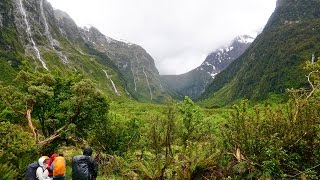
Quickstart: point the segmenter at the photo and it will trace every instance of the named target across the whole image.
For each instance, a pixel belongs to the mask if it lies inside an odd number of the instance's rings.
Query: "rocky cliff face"
[[[60,33],[61,31],[62,36],[74,43],[79,43],[82,41],[83,41],[80,33],[80,29],[76,24],[72,18],[66,13],[62,11],[57,9],[58,10],[54,10],[54,13],[55,17],[57,20],[59,28]]]
[[[169,88],[172,89],[183,96],[188,96],[193,99],[197,99],[205,90],[208,85],[212,82],[215,76],[223,70],[233,61],[241,55],[249,46],[254,39],[254,38],[247,35],[236,37],[229,46],[219,49],[209,54],[205,60],[200,66],[189,72],[181,75],[170,75],[162,76],[162,80],[166,83]]]
[[[104,35],[97,29],[93,27],[83,27],[81,30],[81,34],[86,43],[93,47],[101,52],[105,53],[113,62],[124,76],[126,80],[127,89],[132,96],[139,99],[155,101],[161,101],[166,97],[166,93],[162,86],[157,68],[155,66],[153,58],[140,46],[135,44],[125,42],[116,40],[111,38]]]
[[[64,41],[61,35],[61,32],[58,26],[54,11],[51,5],[47,1],[43,0],[6,0],[7,5],[5,9],[12,12],[11,21],[15,23],[11,28],[11,32],[13,32],[17,35],[18,39],[18,44],[15,44],[15,46],[21,45],[23,48],[21,49],[26,57],[34,59],[33,65],[37,68],[43,68],[50,71],[50,64],[55,64],[56,62],[49,61],[47,56],[54,57],[55,60],[59,59],[60,63],[68,67],[72,66],[72,61],[68,60],[67,54],[72,52],[67,52],[63,46],[60,41]],[[13,34],[6,34],[10,37]],[[6,26],[7,29],[11,26]]]
[[[14,70],[15,67],[19,67],[23,60],[36,69],[34,70],[69,72],[76,71],[82,73],[87,77],[92,78],[100,83],[112,92],[120,96],[128,96],[139,100],[148,101],[161,101],[168,97],[162,88],[159,78],[159,74],[154,64],[152,57],[141,47],[137,45],[114,40],[105,36],[95,28],[83,29],[77,26],[76,24],[68,14],[59,10],[53,10],[52,6],[45,0],[4,0],[0,2],[0,42],[1,68]]]

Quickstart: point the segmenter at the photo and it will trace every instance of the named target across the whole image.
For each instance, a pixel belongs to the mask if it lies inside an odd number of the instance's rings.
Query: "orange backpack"
[[[54,159],[53,175],[53,176],[57,177],[66,175],[65,174],[66,170],[65,158],[61,156],[59,156]]]

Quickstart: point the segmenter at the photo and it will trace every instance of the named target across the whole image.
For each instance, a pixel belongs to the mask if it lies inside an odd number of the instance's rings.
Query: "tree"
[[[179,104],[179,109],[182,116],[183,123],[182,132],[182,143],[184,147],[185,148],[186,148],[188,139],[189,140],[194,140],[199,138],[197,135],[198,128],[200,124],[203,119],[203,116],[201,112],[200,113],[200,108],[194,104],[194,103],[190,98],[186,96],[183,101],[183,102]]]
[[[105,120],[109,107],[103,94],[97,89],[95,84],[90,79],[81,79],[81,77],[77,75],[65,78],[66,77],[56,77],[50,74],[36,73],[32,73],[21,71],[15,80],[16,84],[15,86],[0,86],[0,99],[6,107],[6,110],[13,112],[22,119],[26,119],[36,142],[41,145],[45,145],[60,137],[73,127],[77,130],[73,133],[80,137],[85,137],[96,122]],[[44,137],[45,138],[40,140],[39,135],[39,129]]]

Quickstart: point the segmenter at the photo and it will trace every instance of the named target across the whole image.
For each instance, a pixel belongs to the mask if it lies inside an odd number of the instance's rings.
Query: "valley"
[[[63,153],[67,163],[66,177],[71,179],[72,157],[81,154],[84,147],[89,146],[94,150],[93,156],[99,165],[98,179],[271,179],[319,179],[320,143],[320,24],[320,0],[278,0],[276,8],[263,30],[255,37],[247,35],[240,35],[233,40],[208,54],[201,65],[186,73],[179,75],[160,75],[153,58],[142,46],[114,39],[103,34],[94,26],[79,27],[67,13],[53,8],[47,0],[2,0],[0,6],[0,179],[24,179],[26,166],[44,155],[49,156],[54,153]]]

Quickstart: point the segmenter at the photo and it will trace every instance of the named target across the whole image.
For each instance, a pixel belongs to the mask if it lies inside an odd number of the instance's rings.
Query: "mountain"
[[[232,63],[223,71],[216,76],[214,80],[200,98],[209,105],[223,105],[244,98],[257,100],[266,98],[271,94],[279,94],[284,93],[287,88],[297,88],[306,86],[306,82],[305,73],[302,68],[306,60],[310,60],[312,55],[319,56],[320,43],[320,0],[278,0],[276,9],[269,19],[262,33],[258,36],[247,50],[237,60]]]
[[[126,80],[126,85],[131,95],[138,99],[162,101],[165,99],[161,99],[166,96],[166,93],[162,86],[159,73],[156,67],[153,59],[141,46],[134,44],[113,39],[102,34],[99,30],[94,27],[85,27],[81,29],[81,34],[86,43],[91,44],[89,45],[101,52],[110,57],[113,62],[124,76]]]
[[[162,101],[169,97],[161,87],[160,78],[158,71],[155,66],[152,57],[141,47],[137,45],[114,40],[105,36],[95,28],[85,29],[78,27],[71,17],[65,12],[58,10],[54,10],[50,4],[45,0],[5,0],[0,2],[0,81],[6,83],[10,83],[19,70],[27,67],[36,71],[40,71],[65,75],[73,73],[79,73],[97,82],[105,92],[115,98],[128,98],[128,97],[143,101]]]
[[[104,91],[113,98],[122,98],[126,96],[125,89],[125,82],[123,77],[115,67],[109,57],[105,56],[103,57],[93,53],[91,48],[85,46],[85,42],[82,40],[77,27],[72,19],[68,19],[63,27],[59,25],[61,17],[57,16],[50,3],[44,0],[6,0],[0,2],[0,17],[1,21],[0,38],[0,73],[1,71],[0,81],[7,83],[13,83],[13,79],[20,70],[39,71],[67,76],[76,73],[80,74],[97,82]],[[68,37],[74,35],[75,41]],[[106,76],[105,72],[109,73],[109,77]]]
[[[213,52],[208,55],[203,63],[198,67],[184,74],[178,75],[165,75],[161,76],[163,82],[167,85],[169,89],[171,89],[178,93],[183,97],[188,96],[193,99],[197,99],[205,90],[208,85],[212,82],[215,76],[223,70],[233,61],[241,55],[249,46],[254,39],[253,37],[246,35],[242,35],[244,36],[239,36],[234,39],[227,47],[219,49]]]

